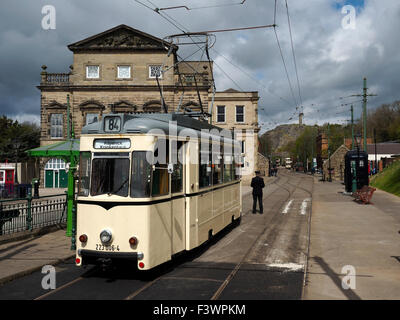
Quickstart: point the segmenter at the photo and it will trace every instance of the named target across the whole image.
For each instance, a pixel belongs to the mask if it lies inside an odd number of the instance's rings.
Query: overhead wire
[[[157,13],[167,21],[169,22],[179,30],[183,33],[186,34],[188,33],[188,29],[171,16],[164,12],[162,13],[158,12]],[[238,87],[241,91],[245,91],[237,84],[238,83],[231,78],[223,69],[223,68],[219,66],[219,64],[214,61],[214,65],[216,65],[223,74],[234,83],[236,87]],[[150,3],[154,6],[156,6],[150,0],[146,0]],[[192,35],[188,35],[189,38],[194,42],[192,38]],[[163,16],[163,14],[166,16],[167,16],[167,18]],[[173,22],[169,21],[172,20]],[[136,1],[138,0],[134,0]]]
[[[235,3],[229,3],[217,5],[211,5],[207,6],[195,7],[190,8],[185,5],[175,6],[172,7],[158,8],[159,11],[163,11],[167,10],[183,8],[189,11],[192,10],[205,9],[210,8],[225,7],[229,6],[242,5],[244,4],[246,0],[242,0],[241,2]]]
[[[151,7],[138,0],[135,1],[149,9],[158,13],[161,17],[183,33],[186,34],[188,33],[188,29],[175,19],[166,13],[156,9],[159,7],[149,0],[145,0],[156,8],[151,8]],[[279,38],[276,31],[276,2],[278,1],[275,0],[274,15],[274,25],[270,25],[274,27],[274,31],[281,56],[285,70],[289,85],[292,96],[296,106],[298,104],[294,94],[293,87],[290,80],[288,73],[286,63],[283,54],[282,49],[280,45]],[[223,68],[219,64],[214,61],[214,65],[237,87],[242,91],[244,91],[237,82],[233,80],[231,76],[227,74]],[[235,65],[228,59],[220,54],[213,48],[218,54],[231,64],[238,68],[240,67]],[[243,69],[240,68],[242,72],[254,80],[258,82],[246,72],[243,72]],[[187,35],[193,43],[196,44],[192,37],[193,35]],[[278,98],[284,101],[290,105],[290,104],[287,100],[283,98],[278,96]],[[189,65],[196,73],[198,72],[195,69]],[[276,95],[269,91],[267,92]],[[180,58],[178,54],[176,55]],[[186,61],[181,61],[184,63]]]
[[[292,53],[294,62],[295,70],[297,81],[299,97],[300,101],[300,105],[302,106],[302,98],[299,79],[297,63],[296,58],[294,46],[293,42],[293,38],[291,25],[289,11],[288,4],[287,0],[285,0],[286,6],[286,10],[287,14],[289,31],[291,43]]]
[[[286,63],[283,53],[281,45],[279,39],[276,29],[276,20],[275,20],[274,25],[274,32],[276,40],[280,54],[283,64],[285,72],[288,82],[290,90],[295,106],[298,106],[298,103],[295,97],[292,85],[290,79]],[[277,3],[277,1],[275,1],[275,5],[274,14],[275,14],[274,19],[275,19],[276,19]]]

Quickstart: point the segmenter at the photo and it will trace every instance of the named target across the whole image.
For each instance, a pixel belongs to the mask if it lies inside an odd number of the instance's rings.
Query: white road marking
[[[309,198],[305,199],[304,199],[301,206],[301,215],[305,215],[306,214],[307,206],[308,202],[309,202],[312,200]]]
[[[280,268],[287,269],[290,271],[296,271],[300,270],[304,268],[304,266],[303,264],[291,263],[275,263],[273,264],[269,264],[268,267]]]
[[[289,201],[286,205],[283,211],[281,212],[284,214],[288,213],[293,202],[293,199]]]

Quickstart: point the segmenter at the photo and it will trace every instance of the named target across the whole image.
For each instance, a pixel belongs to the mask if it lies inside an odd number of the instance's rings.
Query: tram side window
[[[233,147],[234,152],[233,157],[233,176],[235,180],[239,180],[241,176],[241,153],[241,146],[237,143],[235,143]]]
[[[176,161],[177,162],[173,164],[173,172],[171,176],[171,192],[173,193],[182,192],[183,182],[183,166],[181,162],[179,160],[179,154],[183,152],[183,147],[182,149],[183,142],[179,140],[176,144],[177,148],[176,147],[176,151],[174,145],[171,145],[171,154],[174,154],[174,161]]]
[[[110,194],[128,197],[129,176],[129,158],[94,158],[92,164],[92,172],[91,195],[93,196],[105,194]]]
[[[159,159],[154,165],[153,177],[152,186],[152,196],[156,196],[165,195],[169,193],[169,175],[168,171],[169,153],[169,141],[160,139],[157,143],[156,150],[155,148],[154,155],[155,159]],[[165,156],[159,152],[166,152]]]
[[[91,153],[89,152],[81,152],[80,156],[79,175],[79,188],[78,195],[81,196],[89,196],[90,177],[91,157]]]
[[[200,188],[207,187],[211,185],[212,170],[211,163],[211,144],[209,144],[209,148],[204,150],[204,146],[200,145],[199,160],[199,186]]]
[[[231,146],[226,144],[224,150],[224,163],[223,167],[224,173],[224,182],[229,182],[233,180],[232,177],[232,169],[233,165],[232,164],[232,148]]]
[[[131,197],[136,198],[141,198],[150,197],[150,191],[151,173],[152,167],[148,161],[147,162],[147,157],[150,152],[148,151],[136,151],[132,153],[132,166],[131,189]]]
[[[222,144],[220,145],[213,145],[212,150],[212,158],[213,178],[213,185],[221,184],[223,181],[223,156],[222,158],[223,150],[223,146]]]

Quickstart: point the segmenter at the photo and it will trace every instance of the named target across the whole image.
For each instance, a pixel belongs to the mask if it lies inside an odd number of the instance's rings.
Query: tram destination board
[[[93,147],[96,149],[128,149],[132,146],[131,145],[130,139],[96,139],[95,138]]]

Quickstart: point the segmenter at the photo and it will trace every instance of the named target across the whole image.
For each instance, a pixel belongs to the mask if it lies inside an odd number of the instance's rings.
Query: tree
[[[25,122],[21,124],[17,121],[10,119],[3,115],[0,118],[0,162],[5,162],[5,160],[12,161],[18,160],[19,161],[24,161],[28,159],[26,152],[28,150],[40,146],[40,128],[36,124]]]
[[[260,153],[266,157],[268,157],[271,155],[272,151],[272,143],[271,138],[265,135],[261,135],[263,136],[259,137],[259,145],[260,145],[259,149]]]

